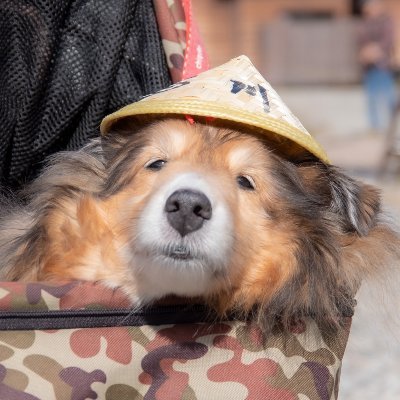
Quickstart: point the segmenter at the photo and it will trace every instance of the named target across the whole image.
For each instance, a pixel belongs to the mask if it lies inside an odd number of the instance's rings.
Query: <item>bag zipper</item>
[[[133,326],[152,325],[179,324],[209,322],[217,322],[218,318],[214,312],[204,305],[174,305],[172,306],[159,306],[147,307],[139,310],[125,309],[90,309],[68,310],[30,311],[0,311],[0,330],[37,330],[60,329],[75,329],[80,328],[103,327]],[[224,320],[232,320],[237,319],[234,315],[225,317]]]

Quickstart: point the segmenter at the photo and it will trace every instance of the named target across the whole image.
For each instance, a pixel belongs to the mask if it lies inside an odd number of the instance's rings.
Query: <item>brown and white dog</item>
[[[102,282],[113,287],[122,287],[136,305],[147,304],[168,295],[202,298],[222,315],[231,308],[245,313],[258,309],[258,318],[267,325],[277,314],[286,326],[295,318],[310,314],[328,328],[340,325],[340,315],[352,306],[353,297],[363,279],[400,259],[400,238],[381,217],[379,195],[376,189],[352,180],[334,167],[323,163],[309,155],[294,161],[287,160],[273,145],[258,135],[198,122],[193,125],[182,119],[168,118],[136,129],[129,124],[76,152],[65,152],[54,156],[46,170],[26,191],[26,203],[18,205],[9,200],[4,201],[0,226],[0,279],[25,281],[77,279]]]

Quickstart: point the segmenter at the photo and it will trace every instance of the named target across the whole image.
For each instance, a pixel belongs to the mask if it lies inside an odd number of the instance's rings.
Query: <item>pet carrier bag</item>
[[[349,331],[351,318],[345,317],[345,327],[335,335],[325,335],[311,319],[297,323],[287,335],[275,331],[265,337],[255,323],[228,318],[219,321],[204,306],[179,304],[154,306],[140,311],[133,310],[122,291],[109,289],[97,284],[74,282],[58,285],[42,284],[0,283],[0,400],[74,400],[95,399],[118,400],[147,399],[252,399],[287,400],[292,399],[331,400],[337,398],[341,362]]]

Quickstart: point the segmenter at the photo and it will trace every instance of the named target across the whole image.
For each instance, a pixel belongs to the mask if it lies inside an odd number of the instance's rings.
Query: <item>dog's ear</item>
[[[103,136],[101,140],[104,156],[107,162],[113,162],[121,151],[126,150],[126,146],[129,144],[130,151],[138,147],[143,140],[144,134],[149,127],[150,126],[155,123],[154,118],[147,116],[141,116],[140,120],[136,118],[122,118],[114,122],[108,133]]]
[[[372,186],[359,182],[349,177],[334,167],[328,166],[328,176],[332,195],[331,208],[333,212],[337,214],[342,218],[343,228],[348,232],[356,232],[361,236],[367,236],[371,228],[375,226],[380,209],[380,194],[378,190]]]
[[[116,155],[125,145],[129,137],[133,135],[137,129],[135,125],[131,119],[127,118],[124,118],[115,122],[109,132],[101,137],[101,142],[104,154],[107,161],[110,161],[114,159]]]
[[[345,233],[355,232],[361,236],[366,236],[374,225],[375,227],[376,219],[380,211],[380,195],[378,190],[370,185],[364,184],[353,179],[345,174],[336,167],[317,162],[300,165],[298,169],[304,187],[307,192],[312,194],[318,199],[320,204],[324,205],[330,213],[334,223]]]
[[[145,118],[139,122],[131,118],[123,118],[114,123],[108,133],[102,137],[101,143],[107,177],[104,184],[103,195],[110,195],[117,192],[123,187],[131,182],[136,171],[131,168],[134,161],[138,156],[147,142],[148,130],[150,126],[155,122]]]

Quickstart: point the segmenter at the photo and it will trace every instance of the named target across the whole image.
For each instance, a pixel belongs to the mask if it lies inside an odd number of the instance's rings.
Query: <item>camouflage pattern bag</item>
[[[216,322],[204,307],[195,305],[159,306],[136,312],[129,308],[129,302],[121,291],[114,291],[95,284],[75,282],[66,284],[54,285],[36,283],[30,284],[3,282],[0,286],[0,400],[67,399],[75,400],[92,399],[120,400],[145,399],[228,399],[331,400],[337,398],[341,361],[349,332],[351,318],[346,318],[346,327],[335,336],[325,336],[311,319],[297,324],[287,336],[277,333],[264,337],[257,326],[249,322],[231,319]]]

